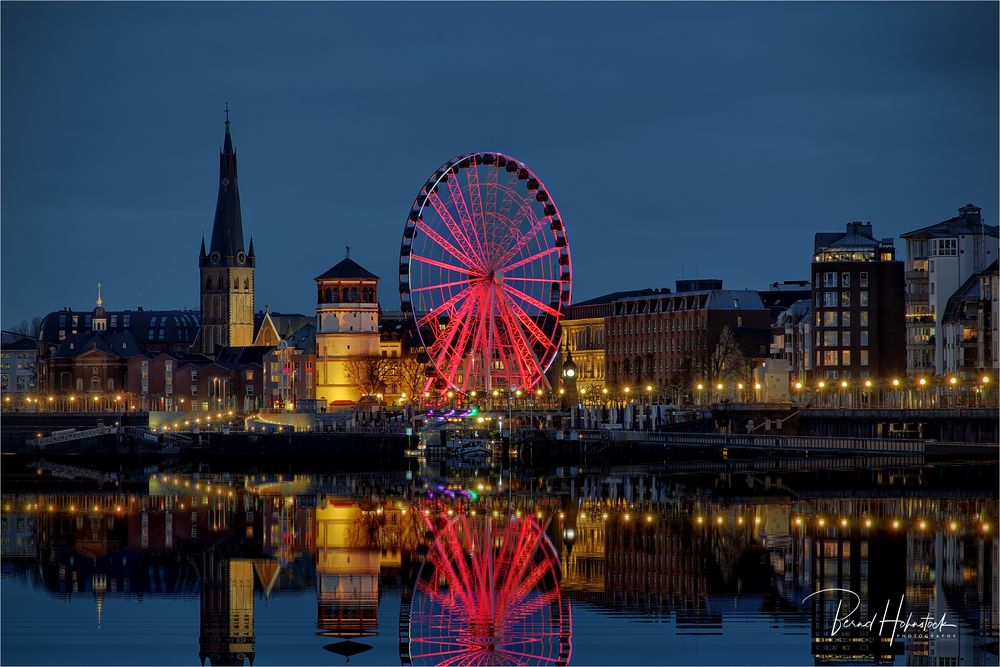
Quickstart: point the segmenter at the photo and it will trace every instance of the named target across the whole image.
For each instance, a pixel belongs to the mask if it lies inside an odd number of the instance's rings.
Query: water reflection
[[[386,473],[318,476],[155,474],[130,487],[109,492],[80,490],[79,483],[50,482],[44,494],[26,490],[3,496],[2,535],[5,610],[43,592],[90,608],[88,625],[99,661],[158,662],[156,655],[130,653],[102,630],[109,599],[144,600],[142,613],[157,622],[179,612],[154,602],[177,600],[192,618],[198,600],[198,639],[189,638],[187,656],[212,665],[254,664],[275,641],[261,615],[276,598],[300,606],[303,592],[315,603],[315,643],[297,640],[269,662],[322,662],[318,656],[371,663],[556,664],[609,661],[602,644],[645,639],[657,646],[717,646],[729,662],[776,663],[779,659],[739,652],[740,623],[764,622],[791,661],[933,664],[997,664],[998,576],[995,467],[891,465],[876,461],[861,472],[849,465],[759,469],[759,464],[684,464],[591,471],[567,468],[518,477],[466,476],[426,482]],[[824,589],[845,589],[858,594],[861,619],[902,608],[957,624],[955,629],[910,629],[894,638],[875,626],[832,631],[844,593]],[[3,662],[60,662],[25,631],[27,621],[4,614]],[[619,662],[658,663],[673,661],[670,652],[611,653]],[[676,661],[699,661],[688,653]]]

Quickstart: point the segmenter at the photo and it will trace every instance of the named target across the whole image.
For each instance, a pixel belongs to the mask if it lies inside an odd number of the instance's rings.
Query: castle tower
[[[249,252],[245,252],[237,177],[237,163],[230,130],[229,110],[227,104],[224,144],[220,157],[219,191],[210,245],[207,252],[203,237],[199,259],[201,284],[200,290],[201,328],[193,349],[213,356],[222,346],[248,346],[253,344],[254,282],[255,254],[251,238]]]
[[[350,374],[350,363],[366,357],[379,356],[379,310],[377,292],[379,278],[356,263],[348,257],[315,279],[317,284],[316,378],[316,398],[326,400],[328,404],[358,401],[362,396]]]

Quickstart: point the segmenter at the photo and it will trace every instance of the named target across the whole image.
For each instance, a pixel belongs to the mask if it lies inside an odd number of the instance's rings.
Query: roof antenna
[[[101,287],[101,283],[97,283],[98,290],[98,294],[96,304],[98,306],[102,306]]]

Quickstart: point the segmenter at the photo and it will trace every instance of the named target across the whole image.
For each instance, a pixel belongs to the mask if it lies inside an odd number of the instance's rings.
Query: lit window
[[[859,305],[866,308],[869,304],[869,293],[866,291],[861,291],[859,295]]]
[[[841,286],[846,288],[850,286],[851,281],[850,280],[850,273],[844,271],[841,275]]]
[[[846,291],[841,292],[841,307],[850,307],[851,301],[850,296],[850,292]]]
[[[860,287],[864,288],[868,288],[868,272],[860,272]]]

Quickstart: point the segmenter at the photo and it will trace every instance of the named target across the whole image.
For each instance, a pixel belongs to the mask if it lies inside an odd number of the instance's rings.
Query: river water
[[[997,476],[996,463],[854,458],[830,459],[683,461],[654,466],[549,469],[518,473],[466,470],[443,477],[399,472],[278,474],[158,469],[120,485],[53,478],[45,468],[6,480],[3,497],[2,664],[350,664],[813,664],[821,662],[904,664],[997,664],[998,597]]]

